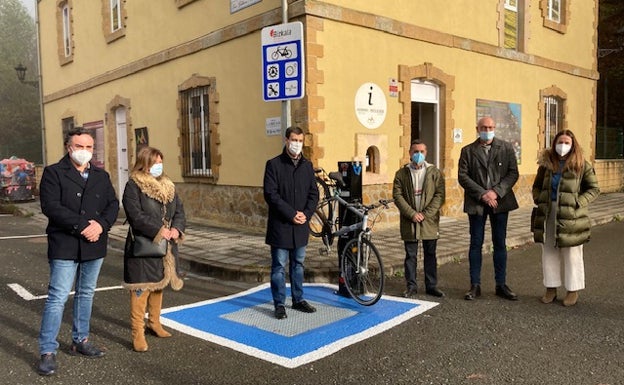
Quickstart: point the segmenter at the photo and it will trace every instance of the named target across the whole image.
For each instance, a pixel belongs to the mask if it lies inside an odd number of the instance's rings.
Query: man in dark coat
[[[472,300],[481,295],[481,280],[482,250],[486,220],[489,216],[492,233],[493,251],[493,261],[495,273],[496,289],[496,295],[509,300],[517,300],[517,296],[506,284],[506,265],[507,261],[506,232],[509,211],[519,208],[512,188],[519,178],[517,162],[513,146],[509,143],[495,137],[495,121],[490,117],[483,117],[478,121],[477,130],[479,138],[472,143],[462,148],[458,168],[458,181],[464,190],[464,210],[469,216],[470,236],[469,257],[471,288],[465,295],[465,300]]]
[[[65,303],[75,282],[71,354],[79,354],[91,357],[101,357],[105,353],[88,340],[93,298],[101,266],[107,250],[108,232],[117,219],[119,204],[108,173],[90,163],[94,147],[94,139],[89,132],[79,127],[68,132],[65,143],[68,153],[58,163],[45,167],[40,184],[40,196],[42,212],[48,217],[48,225],[46,231],[48,238],[48,260],[50,268],[50,279],[48,287],[48,295],[43,312],[40,332],[38,341],[41,358],[38,368],[40,375],[50,375],[55,373],[57,368],[56,355],[59,345],[57,338],[61,325]]]
[[[309,237],[309,219],[315,211],[319,197],[312,163],[301,155],[305,133],[298,127],[289,127],[285,134],[285,146],[283,152],[266,163],[264,178],[264,196],[269,208],[266,237],[266,243],[271,246],[272,265],[271,270],[271,290],[275,308],[276,319],[286,318],[285,305],[286,292],[285,283],[285,266],[289,261],[289,273],[291,285],[292,308],[309,313],[317,310],[303,299],[303,285],[305,252]]]

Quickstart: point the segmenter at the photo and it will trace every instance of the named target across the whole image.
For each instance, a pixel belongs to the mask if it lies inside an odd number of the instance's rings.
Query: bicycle
[[[340,271],[347,291],[352,298],[361,305],[369,306],[375,304],[381,297],[384,285],[384,276],[383,263],[378,250],[372,241],[372,226],[379,215],[369,222],[369,212],[380,207],[388,208],[388,204],[393,200],[381,200],[377,204],[365,205],[360,202],[350,203],[341,197],[341,187],[345,187],[340,172],[332,172],[328,175],[321,169],[317,169],[317,182],[321,197],[314,215],[310,220],[311,227],[315,227],[313,235],[321,237],[325,247],[324,252],[329,253],[334,238],[356,231],[356,236],[347,242],[340,256]],[[336,204],[342,205],[347,210],[355,214],[360,220],[353,224],[340,226],[336,213]]]
[[[291,58],[292,54],[292,51],[286,46],[280,47],[282,46],[278,46],[272,53],[271,56],[272,60],[277,60],[281,58]]]

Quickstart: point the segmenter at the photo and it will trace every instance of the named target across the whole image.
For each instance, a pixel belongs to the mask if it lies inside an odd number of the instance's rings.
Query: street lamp
[[[27,67],[26,67],[21,63],[19,63],[17,67],[14,67],[15,70],[19,81],[22,83],[36,87],[40,86],[38,81],[29,81],[25,80],[25,78]]]

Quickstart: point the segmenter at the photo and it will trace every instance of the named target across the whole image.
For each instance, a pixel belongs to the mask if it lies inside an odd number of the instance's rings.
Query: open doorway
[[[440,168],[440,146],[439,123],[439,86],[434,83],[417,79],[411,79],[411,136],[410,141],[418,139],[424,142],[427,146],[427,161],[433,164]]]

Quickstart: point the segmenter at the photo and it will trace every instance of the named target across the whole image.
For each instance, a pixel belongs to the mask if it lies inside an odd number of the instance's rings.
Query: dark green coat
[[[427,239],[439,239],[439,231],[440,209],[444,202],[445,198],[445,180],[440,170],[433,165],[427,164],[423,186],[423,192],[421,198],[421,207],[416,207],[413,184],[408,164],[396,172],[393,185],[393,196],[394,202],[400,213],[400,231],[402,240],[407,241],[411,241]],[[422,212],[426,219],[420,223],[413,223],[412,218],[418,212]]]
[[[588,212],[588,205],[596,199],[600,192],[596,176],[592,165],[586,161],[582,175],[576,175],[570,171],[565,171],[562,176],[558,188],[558,198],[555,245],[559,247],[571,247],[580,245],[589,241],[591,224]],[[532,188],[533,201],[537,206],[537,211],[532,226],[535,242],[544,243],[545,223],[551,209],[551,179],[553,173],[549,167],[545,167],[546,157],[544,156],[541,161]]]

